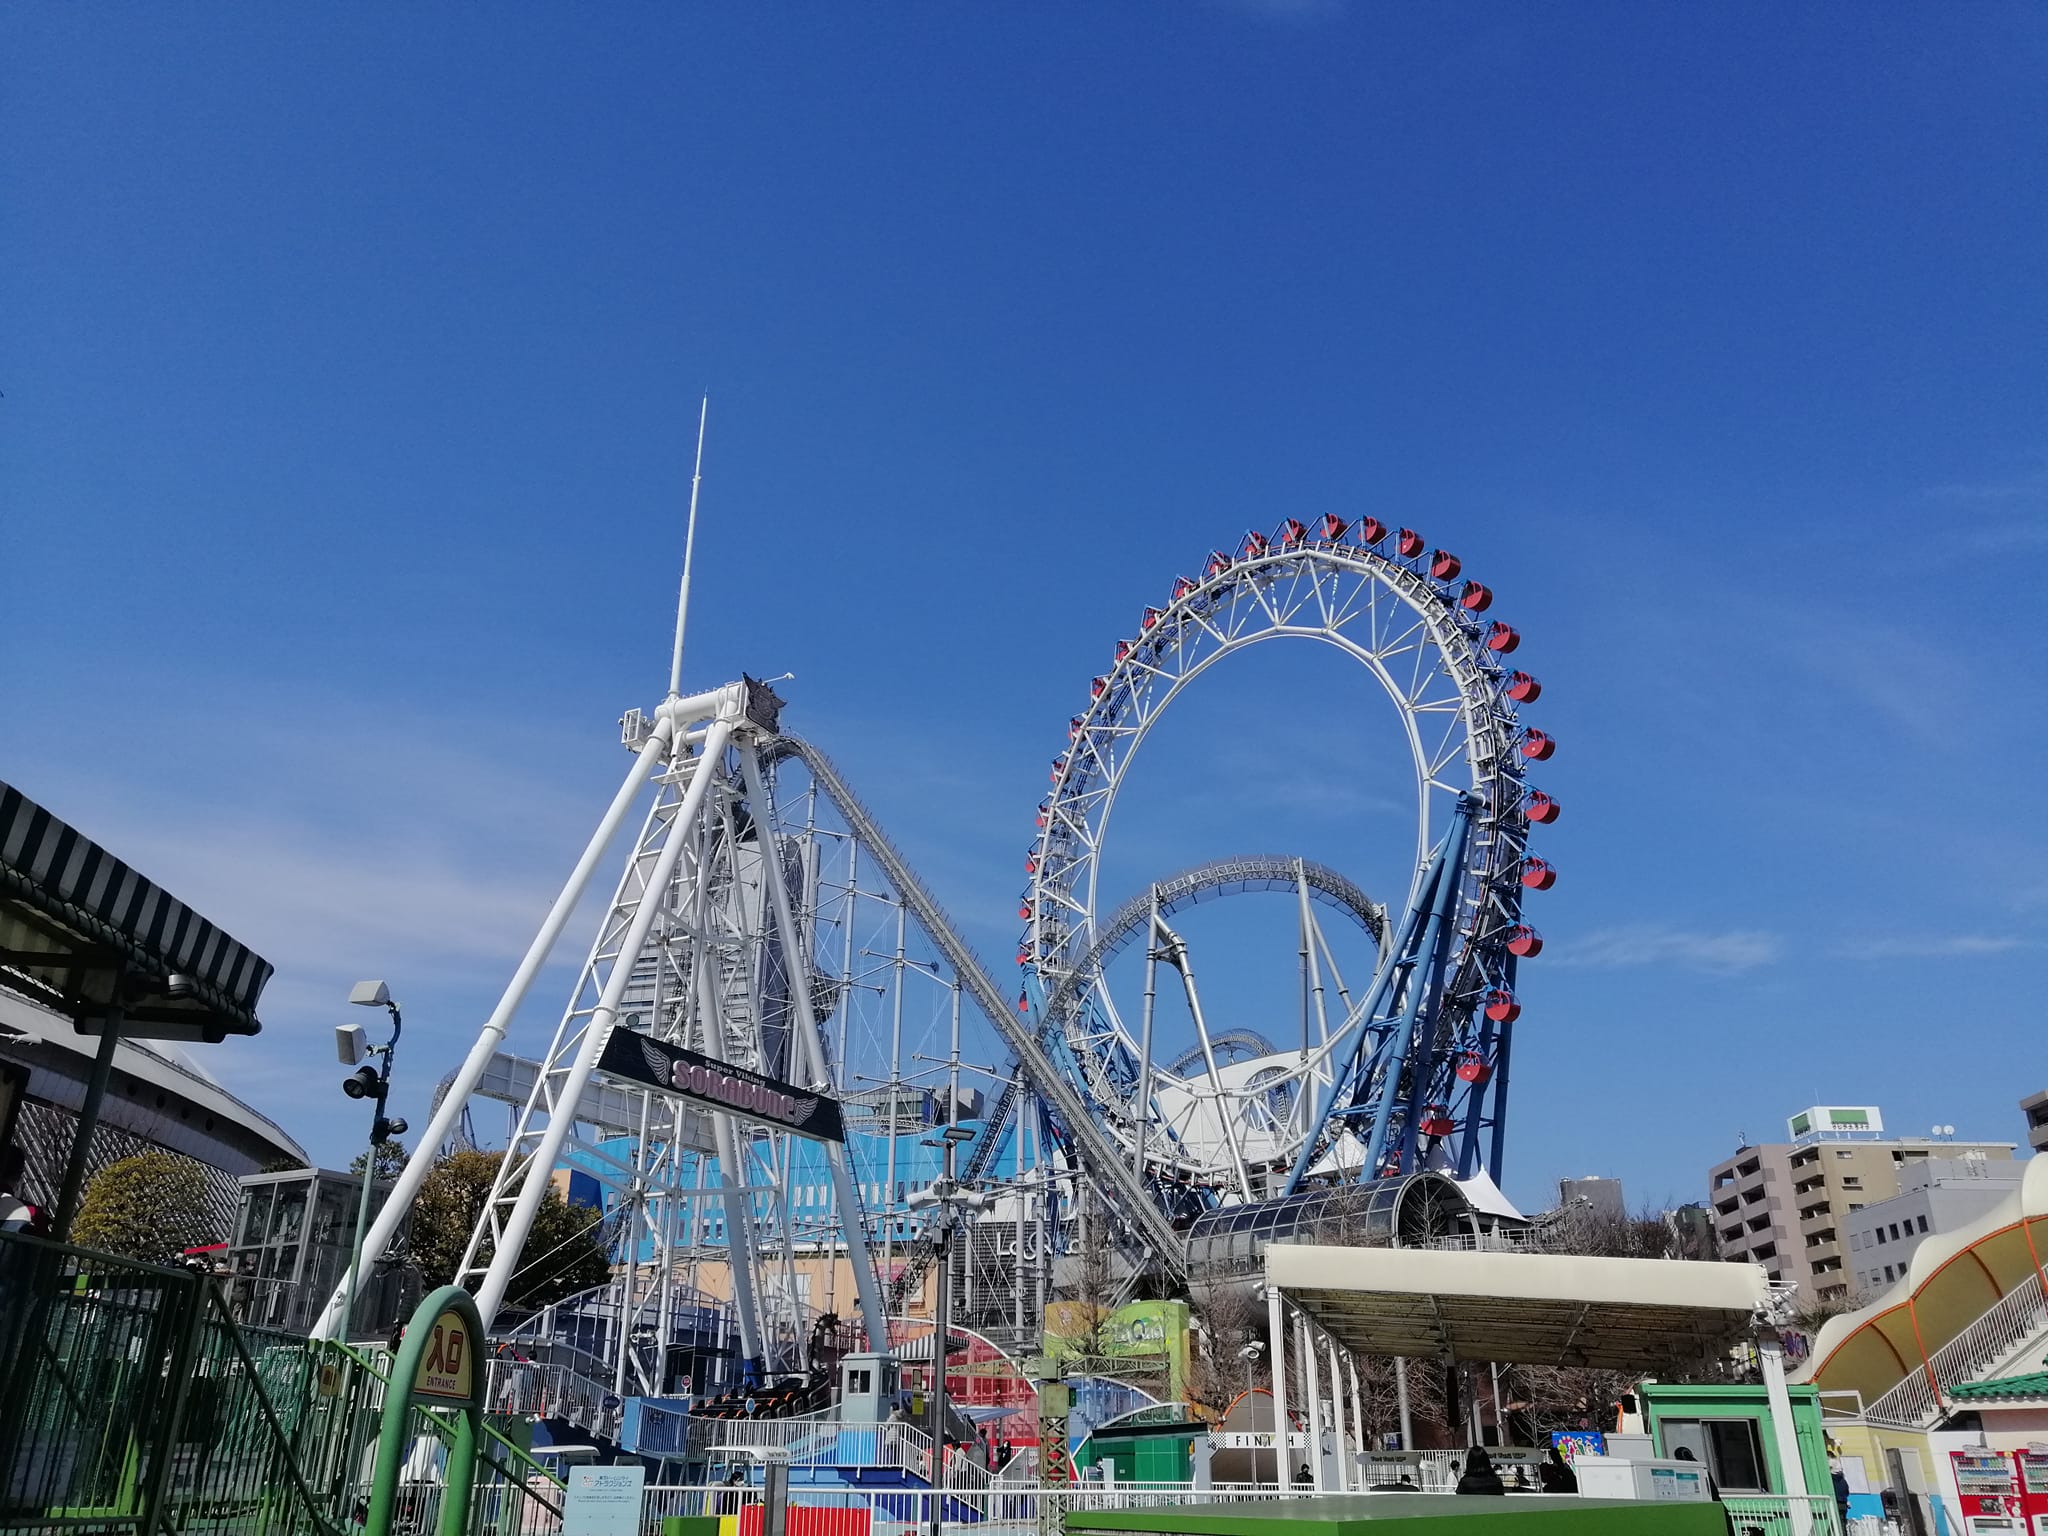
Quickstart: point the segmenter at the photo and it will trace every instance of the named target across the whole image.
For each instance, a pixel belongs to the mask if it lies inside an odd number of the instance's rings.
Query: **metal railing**
[[[932,1443],[930,1435],[916,1425],[905,1423],[848,1424],[831,1418],[776,1420],[696,1420],[690,1426],[688,1442],[691,1452],[715,1460],[720,1448],[741,1452],[770,1449],[785,1452],[792,1466],[829,1467],[889,1467],[932,1483]],[[943,1480],[945,1491],[987,1491],[997,1480],[981,1462],[956,1449],[946,1459]]]
[[[51,1533],[264,1532],[279,1536],[340,1536],[352,1527],[368,1499],[386,1384],[380,1364],[341,1345],[238,1326],[212,1277],[191,1269],[170,1269],[11,1234],[0,1236],[0,1529]],[[469,1530],[482,1536],[535,1536],[560,1528],[560,1485],[542,1466],[487,1426],[478,1450]],[[455,1420],[417,1407],[411,1411],[398,1515],[428,1531],[442,1494]]]
[[[2001,1363],[2048,1326],[2048,1308],[2044,1308],[2039,1275],[2030,1273],[1985,1313],[1931,1356],[1927,1368],[1915,1370],[1868,1405],[1867,1418],[1877,1422],[1924,1428],[1941,1415],[1945,1407],[1937,1391],[1978,1379],[1989,1369]]]
[[[1751,1495],[1725,1495],[1721,1501],[1727,1512],[1735,1536],[1843,1536],[1838,1506],[1832,1498],[1821,1496],[1802,1497]]]

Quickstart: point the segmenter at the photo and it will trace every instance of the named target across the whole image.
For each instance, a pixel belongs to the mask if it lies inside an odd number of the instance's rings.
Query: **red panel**
[[[1032,908],[1028,902],[1020,904],[1019,913],[1020,920],[1029,921],[1032,915]]]
[[[1195,583],[1189,578],[1181,577],[1176,579],[1172,592],[1174,600],[1178,600],[1194,589]]]
[[[1517,631],[1503,622],[1496,621],[1489,629],[1486,643],[1488,648],[1498,653],[1504,654],[1514,651],[1519,645],[1519,635]]]
[[[1377,518],[1369,516],[1360,520],[1356,526],[1356,537],[1361,545],[1376,545],[1386,538],[1388,531],[1387,526]]]
[[[1207,576],[1212,578],[1230,569],[1233,562],[1231,557],[1219,551],[1214,551],[1206,569]]]
[[[1511,953],[1522,958],[1531,958],[1540,953],[1543,946],[1543,939],[1537,931],[1526,925],[1517,925],[1509,930],[1507,947]]]
[[[1430,573],[1434,579],[1447,582],[1453,580],[1461,573],[1462,565],[1460,559],[1452,553],[1439,549],[1433,552]]]
[[[1545,824],[1556,822],[1561,812],[1561,805],[1556,799],[1540,791],[1531,791],[1525,798],[1524,811],[1530,821]]]
[[[1106,690],[1107,682],[1104,676],[1096,676],[1091,681],[1091,697],[1099,699]]]
[[[1028,855],[1025,864],[1025,874],[1034,876],[1038,868],[1038,863],[1035,855]]]
[[[1462,607],[1469,611],[1477,613],[1486,611],[1492,605],[1493,595],[1488,587],[1475,581],[1467,581],[1464,586],[1459,600]]]
[[[1520,1016],[1521,1006],[1510,990],[1503,988],[1495,988],[1486,995],[1485,1011],[1488,1018],[1499,1023],[1510,1023]]]
[[[1490,1067],[1477,1052],[1468,1052],[1455,1071],[1460,1081],[1472,1084],[1482,1084],[1490,1078]]]
[[[1030,1009],[1027,994],[1020,991],[1018,1002],[1018,1009],[1020,1013],[1029,1013]]]
[[[1264,535],[1255,531],[1247,532],[1243,546],[1243,551],[1247,558],[1259,558],[1268,552],[1268,541]]]
[[[1553,756],[1556,748],[1555,739],[1537,728],[1531,727],[1525,730],[1520,745],[1522,756],[1533,761],[1547,761]]]
[[[1325,514],[1321,520],[1319,534],[1321,539],[1333,542],[1342,538],[1349,528],[1347,522],[1333,514]]]
[[[1518,670],[1510,675],[1506,692],[1509,698],[1519,703],[1531,702],[1540,697],[1542,690],[1541,682],[1532,675]]]
[[[1148,606],[1144,611],[1141,623],[1142,630],[1149,630],[1155,626],[1162,614],[1162,610]]]
[[[1554,866],[1540,858],[1529,857],[1522,861],[1520,880],[1524,887],[1534,890],[1549,890],[1556,884],[1557,872]]]
[[[1307,528],[1298,519],[1288,518],[1280,529],[1283,547],[1291,548],[1303,542],[1307,536]]]
[[[1120,640],[1115,647],[1114,660],[1119,663],[1128,656],[1133,646],[1133,642],[1128,640]]]
[[[1404,557],[1411,558],[1420,555],[1424,547],[1423,537],[1416,531],[1405,527],[1399,530],[1397,541],[1397,553]]]

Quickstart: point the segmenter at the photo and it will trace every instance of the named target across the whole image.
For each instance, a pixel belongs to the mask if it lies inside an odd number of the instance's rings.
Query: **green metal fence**
[[[190,1533],[207,1536],[352,1536],[368,1494],[386,1385],[384,1363],[340,1345],[236,1326],[210,1276],[152,1265],[0,1232],[0,1530],[60,1533]],[[551,1536],[561,1526],[560,1484],[512,1440],[488,1428],[480,1446],[467,1530],[486,1536]],[[447,1416],[415,1408],[409,1416],[399,1530],[432,1532],[455,1427]]]

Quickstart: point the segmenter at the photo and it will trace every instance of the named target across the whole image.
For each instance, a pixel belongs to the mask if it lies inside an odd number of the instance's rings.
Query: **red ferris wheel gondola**
[[[1531,822],[1547,825],[1556,821],[1561,813],[1561,803],[1545,792],[1531,790],[1524,800],[1524,813]]]
[[[1488,648],[1498,654],[1507,654],[1519,647],[1520,639],[1518,632],[1512,627],[1503,622],[1495,621],[1488,631],[1486,642]]]
[[[1493,598],[1490,588],[1476,581],[1467,581],[1464,585],[1459,600],[1460,606],[1468,611],[1477,613],[1486,611],[1491,605]]]
[[[1396,542],[1397,553],[1404,558],[1413,558],[1420,555],[1424,549],[1425,541],[1420,533],[1412,529],[1404,527],[1399,530]]]
[[[1439,549],[1433,552],[1430,568],[1430,573],[1433,579],[1446,582],[1456,579],[1462,571],[1462,563],[1456,555],[1444,550]]]
[[[1532,702],[1542,694],[1542,683],[1532,675],[1519,670],[1510,674],[1505,692],[1510,699],[1518,703]]]
[[[1291,517],[1283,521],[1280,530],[1282,549],[1292,549],[1297,547],[1307,539],[1307,527],[1299,520]]]
[[[1533,890],[1549,890],[1555,885],[1557,878],[1557,869],[1546,860],[1531,856],[1523,859],[1519,879],[1524,887]]]
[[[1525,729],[1519,748],[1523,757],[1533,761],[1546,761],[1554,755],[1556,742],[1554,738],[1537,728],[1530,727]]]
[[[1444,1137],[1453,1134],[1456,1128],[1455,1122],[1449,1117],[1447,1105],[1432,1104],[1425,1106],[1418,1124],[1418,1129],[1422,1135],[1432,1137]]]
[[[1486,1016],[1495,1023],[1511,1023],[1520,1016],[1521,1006],[1511,991],[1505,988],[1494,988],[1487,993],[1484,1005]]]
[[[1387,525],[1374,516],[1368,516],[1359,520],[1356,526],[1356,538],[1361,546],[1375,546],[1385,539],[1389,531]]]
[[[1490,1078],[1491,1069],[1480,1052],[1475,1050],[1466,1052],[1456,1069],[1456,1075],[1459,1080],[1469,1084],[1483,1084]]]
[[[1342,539],[1349,526],[1344,519],[1330,513],[1323,516],[1320,523],[1319,536],[1323,541],[1334,542]]]
[[[1535,929],[1525,924],[1515,924],[1508,930],[1507,945],[1509,952],[1520,958],[1532,958],[1540,953],[1543,947],[1543,939]]]

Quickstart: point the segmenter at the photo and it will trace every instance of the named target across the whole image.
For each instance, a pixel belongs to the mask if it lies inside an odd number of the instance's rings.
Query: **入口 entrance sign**
[[[475,1400],[474,1373],[475,1340],[462,1313],[450,1307],[435,1317],[413,1384],[413,1396],[466,1403]]]

